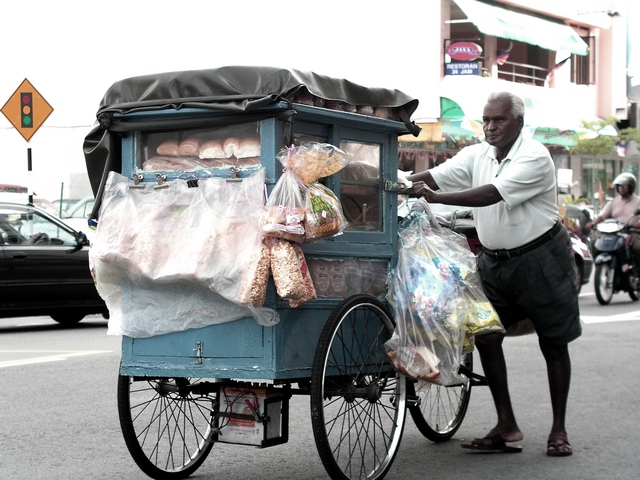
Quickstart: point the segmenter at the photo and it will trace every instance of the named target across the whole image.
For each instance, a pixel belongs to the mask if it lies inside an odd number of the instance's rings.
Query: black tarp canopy
[[[291,123],[295,111],[291,103],[297,93],[304,90],[318,98],[354,105],[393,108],[410,133],[417,135],[421,129],[409,119],[418,106],[418,100],[397,90],[365,87],[343,79],[334,78],[306,71],[271,67],[229,66],[213,69],[171,72],[127,78],[114,83],[104,95],[97,113],[97,123],[84,140],[84,152],[87,170],[94,194],[98,198],[109,171],[121,171],[120,144],[120,132],[139,130],[175,130],[206,127],[224,123],[243,122],[276,116]],[[187,108],[223,110],[228,114],[221,118],[210,118],[207,125],[203,119],[186,118],[177,121],[170,118],[130,122],[122,114],[149,111],[178,110]],[[266,112],[264,108],[285,101],[290,105],[286,110]]]

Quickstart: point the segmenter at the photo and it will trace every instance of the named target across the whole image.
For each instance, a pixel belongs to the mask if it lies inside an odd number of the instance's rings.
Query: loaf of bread
[[[260,157],[260,139],[252,137],[247,138],[243,138],[239,143],[235,153],[235,157],[239,159],[253,157]]]
[[[178,155],[187,157],[192,156],[197,157],[199,154],[199,149],[201,144],[201,140],[196,138],[188,138],[179,143],[178,150]]]
[[[178,156],[179,142],[176,140],[168,140],[163,142],[157,147],[156,151],[157,155],[164,156]]]
[[[237,137],[229,137],[224,140],[223,145],[223,149],[226,157],[228,158],[237,156],[237,152],[241,141],[241,139]]]
[[[213,139],[203,143],[200,147],[199,152],[199,157],[202,159],[217,159],[226,158],[224,150],[222,141],[217,139]]]

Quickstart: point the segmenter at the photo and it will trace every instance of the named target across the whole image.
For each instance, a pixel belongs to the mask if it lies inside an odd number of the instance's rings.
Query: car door
[[[48,217],[31,208],[6,207],[4,211],[0,210],[0,215],[5,213],[13,232],[3,246],[5,279],[6,283],[4,304],[6,308],[19,309],[46,309],[52,307],[68,307],[73,305],[93,303],[97,302],[97,293],[89,272],[88,248],[75,249],[77,241],[72,231],[65,228]]]

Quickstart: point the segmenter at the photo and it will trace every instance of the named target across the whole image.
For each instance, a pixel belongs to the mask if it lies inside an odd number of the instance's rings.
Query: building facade
[[[416,119],[423,129],[419,138],[402,137],[400,163],[402,169],[420,171],[445,161],[466,145],[483,141],[481,123],[482,111],[489,92],[507,89],[525,100],[525,133],[539,140],[549,148],[558,169],[561,189],[574,197],[599,204],[614,193],[610,182],[621,170],[637,172],[639,157],[636,150],[628,155],[624,148],[609,156],[571,155],[571,149],[580,135],[587,135],[582,123],[615,117],[618,127],[637,127],[637,106],[628,98],[628,2],[623,0],[439,0],[429,2],[441,26],[439,33],[429,38],[439,42],[438,116]],[[617,128],[609,127],[596,135],[618,135]]]

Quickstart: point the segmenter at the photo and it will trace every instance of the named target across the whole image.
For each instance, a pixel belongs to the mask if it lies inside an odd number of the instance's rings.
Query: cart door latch
[[[198,363],[201,364],[203,363],[203,358],[202,343],[198,341],[197,343],[196,341],[195,347],[193,350]]]
[[[413,193],[413,189],[405,184],[400,182],[386,181],[384,185],[384,190],[388,192],[392,192],[409,194]]]

